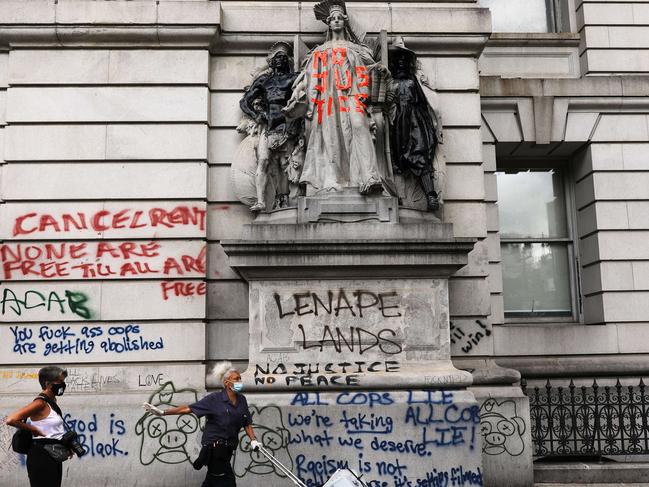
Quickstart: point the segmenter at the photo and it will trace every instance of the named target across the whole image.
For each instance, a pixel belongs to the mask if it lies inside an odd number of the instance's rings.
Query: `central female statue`
[[[369,108],[371,71],[376,69],[384,76],[388,69],[375,61],[369,48],[362,44],[349,25],[345,4],[342,0],[325,0],[314,7],[315,17],[328,25],[326,41],[308,54],[301,73],[294,83],[292,97],[285,109],[286,114],[292,118],[305,117],[306,153],[300,183],[306,185],[308,195],[326,191],[339,191],[346,187],[356,187],[363,195],[384,190],[385,169],[379,166],[374,142],[376,127]]]

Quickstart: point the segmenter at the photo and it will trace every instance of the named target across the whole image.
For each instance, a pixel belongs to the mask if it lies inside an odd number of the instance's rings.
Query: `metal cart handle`
[[[305,483],[304,483],[287,467],[278,460],[262,445],[258,449],[269,461],[290,479],[296,486],[301,487],[307,487]]]

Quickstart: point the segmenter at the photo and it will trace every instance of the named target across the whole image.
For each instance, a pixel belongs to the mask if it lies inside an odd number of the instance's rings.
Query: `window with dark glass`
[[[508,169],[497,173],[498,200],[502,262],[505,318],[572,318],[575,314],[573,275],[574,248],[563,173],[558,168],[538,169]]]

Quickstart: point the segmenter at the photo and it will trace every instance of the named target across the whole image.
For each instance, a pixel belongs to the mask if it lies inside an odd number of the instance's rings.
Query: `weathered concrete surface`
[[[471,393],[464,391],[417,391],[350,392],[321,394],[305,393],[273,395],[249,394],[247,398],[252,410],[255,430],[262,442],[310,486],[321,485],[337,468],[347,465],[361,474],[369,486],[436,485],[451,485],[454,478],[457,485],[483,485],[483,474],[480,463],[479,409]],[[64,484],[71,487],[118,483],[125,485],[176,487],[200,484],[206,470],[195,472],[189,462],[197,457],[200,431],[203,423],[191,415],[155,419],[141,409],[141,402],[149,401],[163,408],[192,402],[206,394],[199,386],[182,384],[180,378],[187,374],[177,370],[174,380],[164,368],[161,376],[150,373],[146,367],[138,377],[145,385],[115,399],[116,384],[104,391],[111,395],[66,394],[59,402],[72,425],[82,436],[82,442],[89,451],[88,455],[64,464]],[[250,487],[262,484],[272,487],[286,487],[288,480],[282,477],[258,454],[250,452],[248,439],[242,438],[233,463],[238,486]],[[7,487],[24,486],[27,474],[22,459],[12,452],[4,450],[0,454],[0,472]],[[31,400],[31,394],[23,394],[4,401],[0,417]],[[8,440],[13,430],[0,423],[0,439]],[[163,384],[146,385],[148,375]],[[101,371],[114,374],[120,371]]]
[[[454,368],[450,362],[450,342],[448,328],[448,298],[447,281],[443,279],[404,279],[396,280],[362,279],[320,280],[250,281],[250,369],[243,375],[260,390],[295,389],[322,389],[396,387],[402,388],[429,385],[469,385],[470,376]]]
[[[471,389],[480,405],[480,434],[482,442],[482,457],[485,485],[495,486],[506,485],[510,487],[528,487],[532,485],[534,479],[532,462],[533,458],[529,401],[519,387],[473,386]]]
[[[429,485],[453,485],[453,477],[456,485],[483,485],[483,472],[480,465],[480,443],[478,409],[472,394],[466,391],[383,391],[372,392],[350,391],[339,393],[304,393],[275,395],[248,394],[248,400],[255,412],[254,419],[257,435],[279,460],[285,463],[308,485],[321,485],[337,468],[348,466],[363,475],[363,480],[373,487]],[[244,439],[236,452],[234,467],[237,476],[243,476],[237,483],[244,486],[264,484],[274,487],[285,487],[289,482],[278,475],[261,456],[247,452],[248,441]],[[465,479],[463,484],[458,483],[459,478]]]

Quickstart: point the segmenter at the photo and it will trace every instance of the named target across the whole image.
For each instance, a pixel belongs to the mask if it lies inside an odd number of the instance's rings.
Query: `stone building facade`
[[[209,375],[214,362],[228,359],[243,371],[257,351],[249,349],[249,287],[243,271],[234,268],[226,248],[242,238],[254,215],[234,197],[229,168],[241,138],[239,101],[254,69],[264,65],[269,46],[279,40],[313,46],[322,40],[324,25],[314,19],[310,2],[123,0],[3,0],[0,4],[0,235],[2,254],[0,347],[2,416],[27,401],[38,389],[34,375],[43,364],[63,364],[69,369],[68,390],[62,404],[83,437],[90,454],[64,469],[67,485],[101,485],[118,476],[121,485],[198,485],[202,477],[187,461],[197,453],[200,424],[190,417],[157,430],[139,406],[144,400],[163,405],[189,403],[220,385]],[[623,465],[648,454],[647,401],[640,380],[647,372],[648,266],[649,130],[649,1],[577,0],[456,0],[441,2],[349,2],[348,10],[368,33],[401,36],[416,53],[442,104],[446,174],[440,222],[452,224],[452,238],[472,244],[465,263],[448,278],[448,340],[454,366],[472,373],[471,391],[481,411],[481,427],[464,426],[456,441],[438,441],[440,457],[453,456],[455,447],[482,452],[479,485],[532,485],[533,469],[539,480],[566,479],[566,471],[550,463],[533,468],[532,458],[574,456],[582,461],[608,456],[621,464],[596,473],[616,481],[633,473]],[[270,399],[256,412],[267,415],[278,443],[277,455],[313,485],[319,485],[331,457],[309,462],[295,453],[298,429]],[[240,485],[289,485],[243,450],[234,461]],[[394,466],[408,456],[390,454],[382,467],[373,461],[366,475],[378,485],[417,485],[416,478]],[[0,451],[0,473],[10,486],[25,484],[24,458]],[[358,395],[369,415],[385,396],[369,392]],[[302,441],[318,449],[317,431],[302,430]],[[309,396],[289,404],[317,409],[319,399]],[[456,381],[432,377],[429,386],[435,391]],[[402,427],[432,428],[424,419],[407,422]],[[277,354],[263,358],[268,367],[286,360]],[[12,432],[2,424],[0,436],[6,444]],[[361,456],[355,451],[353,468],[365,468]],[[429,477],[442,472],[433,461],[427,468]],[[408,406],[419,401],[409,390]]]

